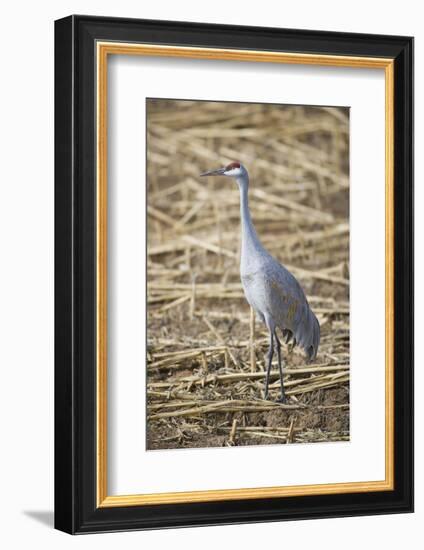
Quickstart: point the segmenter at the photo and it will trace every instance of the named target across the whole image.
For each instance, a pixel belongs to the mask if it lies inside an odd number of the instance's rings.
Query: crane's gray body
[[[259,317],[267,326],[271,332],[277,327],[284,332],[289,332],[297,343],[304,349],[310,359],[315,359],[318,350],[320,337],[320,326],[308,303],[302,288],[294,276],[282,265],[266,251],[259,240],[252,222],[248,205],[248,177],[237,178],[240,191],[240,201],[242,236],[240,271],[241,280],[246,298]]]
[[[309,359],[315,359],[317,354],[320,340],[320,327],[317,319],[310,307],[301,286],[291,273],[265,250],[258,237],[251,218],[248,202],[248,194],[249,180],[248,173],[244,166],[237,162],[233,162],[225,167],[200,174],[204,176],[221,175],[234,178],[237,182],[240,192],[241,229],[242,235],[240,270],[241,279],[246,299],[258,316],[267,326],[270,336],[270,345],[267,357],[267,366],[264,397],[268,398],[268,388],[274,348],[276,344],[281,386],[281,401],[285,402],[281,354],[281,347],[276,330],[278,327],[289,342],[292,337],[295,344],[299,344],[305,351]]]

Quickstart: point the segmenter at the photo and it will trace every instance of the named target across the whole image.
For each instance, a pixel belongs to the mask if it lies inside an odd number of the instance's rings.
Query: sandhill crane
[[[241,246],[240,271],[241,280],[246,299],[257,315],[266,326],[269,332],[270,341],[267,356],[267,367],[265,383],[265,399],[267,399],[270,374],[275,344],[276,348],[281,387],[281,396],[280,401],[284,403],[285,399],[281,355],[281,344],[275,329],[280,328],[287,344],[293,337],[294,345],[298,344],[303,348],[310,360],[316,357],[320,340],[320,327],[317,319],[310,307],[301,286],[292,274],[265,250],[258,237],[251,218],[248,202],[249,177],[246,168],[238,162],[232,162],[225,167],[205,172],[200,176],[223,176],[234,178],[238,184],[240,196],[241,230],[242,241]]]

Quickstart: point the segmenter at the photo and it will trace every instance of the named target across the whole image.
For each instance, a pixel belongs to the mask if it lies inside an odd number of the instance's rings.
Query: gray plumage
[[[240,193],[240,203],[242,239],[240,269],[241,280],[247,301],[255,311],[258,316],[267,326],[270,336],[270,345],[267,357],[267,371],[265,385],[265,398],[268,397],[269,376],[275,346],[277,354],[281,385],[281,401],[285,402],[281,355],[281,347],[276,328],[280,329],[287,342],[291,340],[303,348],[309,360],[316,358],[320,340],[320,327],[317,319],[310,307],[301,286],[293,275],[265,250],[258,237],[251,218],[248,202],[249,177],[246,168],[238,162],[234,162],[221,169],[204,172],[201,176],[220,175],[234,178],[238,185]]]

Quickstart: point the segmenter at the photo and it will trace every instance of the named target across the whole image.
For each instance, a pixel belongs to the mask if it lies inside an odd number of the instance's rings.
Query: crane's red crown
[[[230,170],[238,168],[240,168],[240,163],[235,161],[233,162],[232,162],[226,166],[226,170]]]

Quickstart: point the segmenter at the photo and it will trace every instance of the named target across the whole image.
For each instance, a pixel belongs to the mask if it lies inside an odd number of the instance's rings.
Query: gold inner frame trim
[[[367,492],[394,490],[394,484],[394,60],[389,58],[360,57],[228,49],[189,47],[98,41],[96,45],[97,63],[97,228],[97,340],[96,344],[97,374],[97,507],[112,507],[248,499]],[[385,327],[386,331],[385,358],[385,480],[373,481],[234,489],[123,495],[109,496],[107,492],[107,67],[108,55],[130,55],[258,62],[358,68],[384,69],[385,73],[385,225]]]

